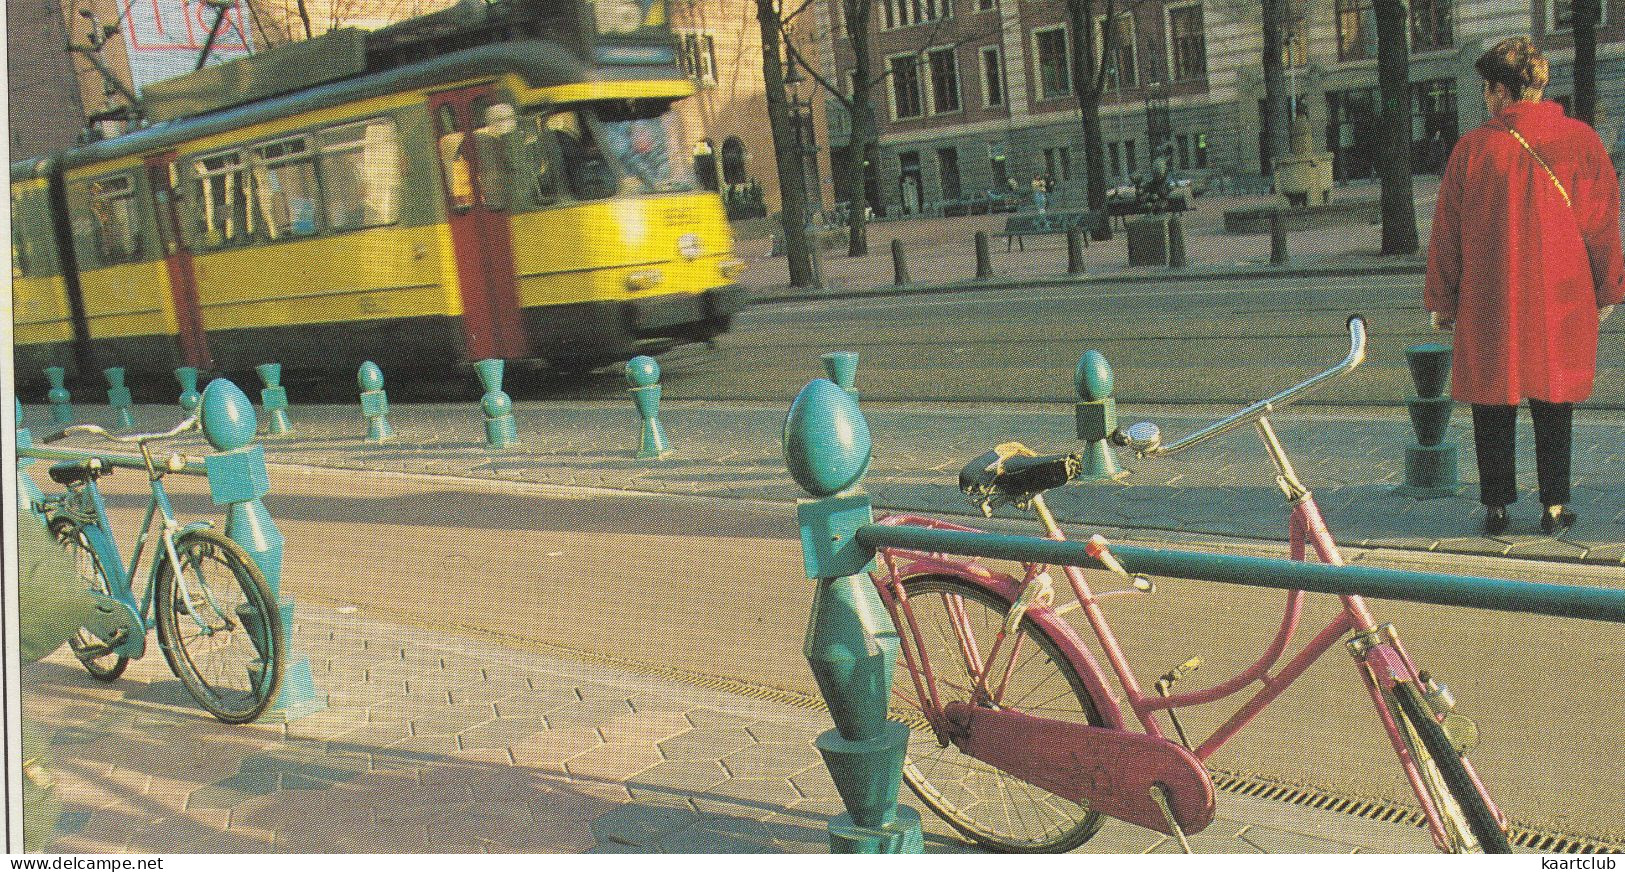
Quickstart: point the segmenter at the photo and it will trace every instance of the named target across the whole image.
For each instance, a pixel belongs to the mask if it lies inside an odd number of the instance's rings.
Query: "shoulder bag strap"
[[[1545,171],[1568,206],[1572,209],[1572,202],[1568,193],[1549,166],[1532,147],[1528,141],[1517,131],[1508,125],[1507,130],[1537,162]]]

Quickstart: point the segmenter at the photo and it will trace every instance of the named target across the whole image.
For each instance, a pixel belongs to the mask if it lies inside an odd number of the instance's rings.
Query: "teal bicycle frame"
[[[114,654],[137,660],[145,654],[147,633],[155,626],[153,608],[158,570],[164,560],[154,558],[148,571],[145,588],[139,602],[134,595],[133,583],[156,519],[161,519],[160,538],[166,556],[177,568],[180,564],[174,545],[177,538],[188,531],[213,526],[206,520],[180,526],[161,478],[174,466],[173,459],[162,467],[154,463],[148,441],[173,436],[197,425],[194,416],[166,433],[111,438],[139,443],[151,490],[146,512],[128,567],[123,562],[107,519],[106,504],[93,474],[70,486],[61,497],[42,500],[37,507],[52,522],[62,518],[75,523],[98,561],[111,593],[92,592],[98,604],[85,628],[106,646],[106,650],[92,649],[79,656],[92,658]],[[75,432],[107,432],[93,425],[79,425],[45,438],[46,443]],[[202,627],[206,626],[191,609],[189,596],[182,598],[190,617]],[[94,464],[93,469],[105,463],[98,457],[71,465]],[[184,585],[184,574],[177,579]]]

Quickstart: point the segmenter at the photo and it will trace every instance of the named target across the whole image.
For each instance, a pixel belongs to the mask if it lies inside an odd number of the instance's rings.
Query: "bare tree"
[[[1372,0],[1378,40],[1378,70],[1382,125],[1378,154],[1378,166],[1381,179],[1382,255],[1414,254],[1419,249],[1411,175],[1410,145],[1411,131],[1409,91],[1407,34],[1409,19],[1405,0]]]
[[[1574,45],[1574,72],[1573,117],[1590,124],[1595,125],[1596,105],[1596,29],[1601,11],[1601,0],[1572,0],[1572,25]]]
[[[844,30],[853,58],[849,90],[811,64],[791,40],[784,43],[790,58],[813,78],[823,90],[845,110],[850,120],[849,152],[852,157],[848,167],[847,188],[851,193],[847,218],[849,234],[849,257],[867,255],[867,186],[869,167],[878,166],[879,156],[875,101],[876,89],[883,87],[893,74],[889,68],[874,72],[870,27],[876,0],[833,0],[840,3]],[[914,42],[914,64],[923,64],[926,49],[952,48],[987,37],[990,32],[962,32],[952,39],[942,40],[944,26],[952,19],[944,16],[937,19]],[[806,11],[815,0],[803,0],[802,5],[782,19],[787,24]]]
[[[1264,83],[1264,111],[1261,119],[1263,140],[1267,144],[1268,154],[1261,156],[1261,173],[1269,178],[1273,172],[1271,160],[1284,157],[1289,153],[1291,111],[1285,88],[1283,28],[1286,22],[1288,0],[1261,0],[1263,46],[1261,59]]]
[[[807,228],[809,221],[805,171],[799,120],[792,119],[785,90],[785,61],[780,47],[791,43],[784,38],[782,11],[774,0],[755,0],[762,45],[762,65],[767,107],[781,196],[781,224],[788,261],[790,284],[795,287],[811,287],[817,280],[812,264]]]

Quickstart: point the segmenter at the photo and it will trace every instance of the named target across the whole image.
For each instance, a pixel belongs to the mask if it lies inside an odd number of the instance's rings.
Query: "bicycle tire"
[[[111,596],[112,589],[99,558],[91,547],[81,525],[66,518],[58,518],[51,521],[48,528],[51,535],[69,553],[78,576],[92,591]],[[70,648],[92,677],[104,682],[116,681],[125,671],[130,660],[127,656],[109,653],[100,657],[88,658],[81,655],[86,649],[103,644],[88,629],[81,627],[68,640]]]
[[[1410,748],[1435,807],[1444,821],[1447,838],[1453,853],[1511,853],[1511,847],[1504,832],[1463,764],[1463,757],[1453,744],[1414,684],[1405,681],[1394,688],[1392,696],[1397,702],[1402,737]]]
[[[242,547],[214,530],[202,529],[186,532],[175,542],[175,552],[186,574],[186,584],[178,591],[176,568],[167,554],[162,554],[157,576],[154,608],[160,645],[173,672],[202,707],[222,722],[237,724],[256,720],[276,697],[282,677],[285,643],[280,611],[260,570]],[[181,596],[189,597],[191,611],[186,608]]]
[[[942,747],[928,723],[910,671],[900,657],[893,683],[892,717],[910,725],[911,735],[902,777],[916,796],[950,826],[985,849],[1013,853],[1067,852],[1083,844],[1100,829],[1103,815],[1030,784],[960,752],[952,743]],[[1009,610],[1009,602],[973,582],[950,576],[922,576],[903,582],[917,627],[927,648],[922,657],[931,668],[943,705],[967,694],[971,682],[957,647],[959,634],[947,620],[947,604],[953,596],[965,605],[966,621],[981,652],[985,653]],[[1053,718],[1103,725],[1097,703],[1048,631],[1027,616],[1023,619],[1017,635],[1038,642],[1022,654],[1006,688],[1004,707]],[[906,644],[915,647],[912,634]]]

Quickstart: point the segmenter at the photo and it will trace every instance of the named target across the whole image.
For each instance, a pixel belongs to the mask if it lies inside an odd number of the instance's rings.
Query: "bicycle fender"
[[[955,702],[944,707],[953,731],[953,741],[964,753],[1045,790],[1115,818],[1168,835],[1173,834],[1159,806],[1151,796],[1151,786],[1160,784],[1165,789],[1173,815],[1186,834],[1198,833],[1212,822],[1215,812],[1214,788],[1204,765],[1188,750],[1170,741],[1148,735],[1035,716],[1016,711],[997,710]]]

